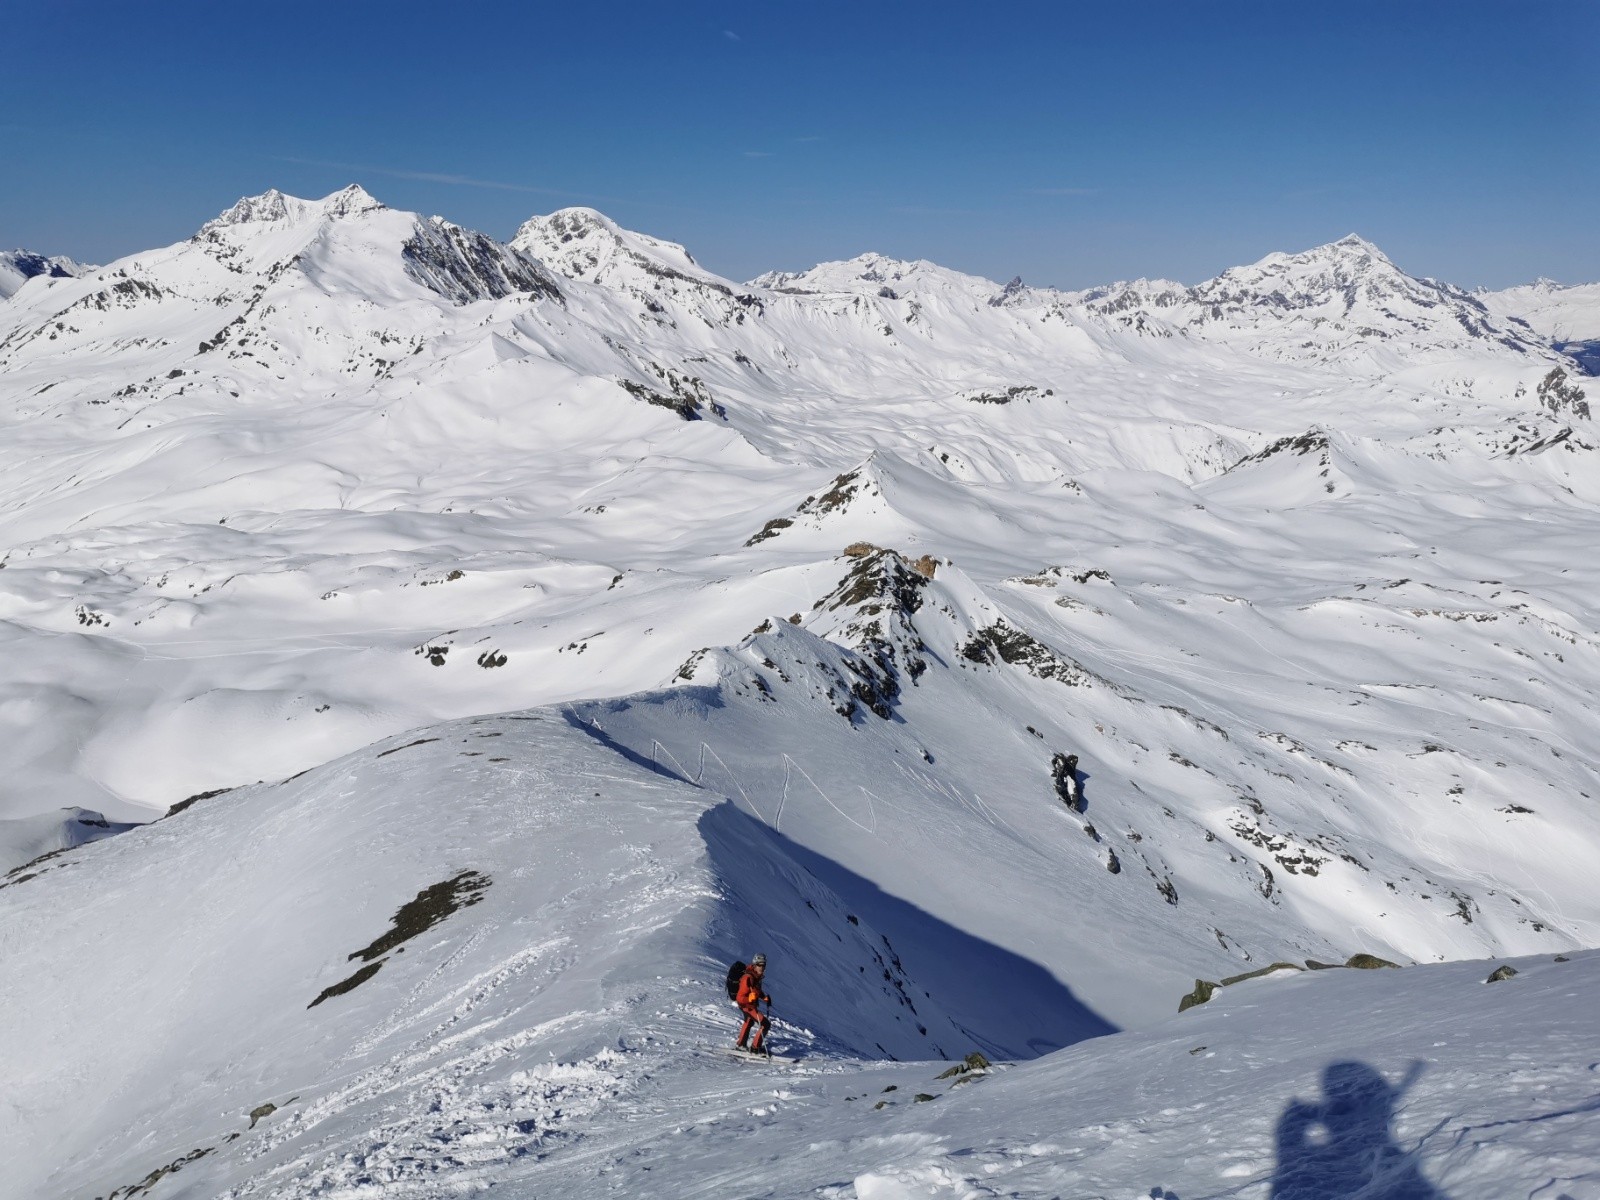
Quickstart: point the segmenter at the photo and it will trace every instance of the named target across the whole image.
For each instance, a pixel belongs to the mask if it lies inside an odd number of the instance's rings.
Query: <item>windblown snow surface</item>
[[[1596,433],[1581,365],[1477,296],[1405,273],[1359,237],[1235,269],[1196,287],[1148,280],[1069,294],[872,256],[738,284],[704,271],[685,250],[577,208],[529,220],[510,243],[384,206],[355,187],[316,202],[271,193],[243,200],[182,244],[20,290],[0,307],[0,851],[2,1196],[304,1197],[591,1196],[1506,1198],[1600,1197],[1600,824]],[[723,971],[758,949],[770,955],[778,1060],[735,1059]]]

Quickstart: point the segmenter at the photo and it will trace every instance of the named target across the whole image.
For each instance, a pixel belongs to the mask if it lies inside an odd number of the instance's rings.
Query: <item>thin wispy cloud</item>
[[[1077,197],[1093,195],[1098,193],[1099,189],[1083,187],[1053,187],[1049,188],[1035,188],[1023,189],[1026,195],[1049,197]]]
[[[737,42],[742,40],[740,36],[732,30],[725,29],[721,31],[724,38],[731,41]]]
[[[774,156],[773,152],[757,151],[752,151],[748,150],[742,152],[743,156],[747,158],[769,158]]]
[[[276,160],[288,163],[349,171],[364,175],[373,175],[402,180],[561,197],[577,197],[584,194],[565,190],[540,187],[478,178],[457,174],[379,167],[372,165],[284,156],[277,156]]]

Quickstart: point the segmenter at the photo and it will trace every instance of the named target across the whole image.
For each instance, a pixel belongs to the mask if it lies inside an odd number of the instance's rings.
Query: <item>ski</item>
[[[732,1047],[715,1047],[713,1051],[721,1056],[752,1064],[767,1063],[797,1063],[802,1061],[800,1058],[784,1054],[766,1052],[754,1053]]]

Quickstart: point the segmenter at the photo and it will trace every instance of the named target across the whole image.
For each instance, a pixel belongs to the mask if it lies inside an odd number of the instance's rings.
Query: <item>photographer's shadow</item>
[[[1320,1104],[1293,1100],[1280,1117],[1276,1133],[1277,1163],[1270,1200],[1449,1200],[1420,1173],[1416,1155],[1397,1144],[1392,1127],[1396,1103],[1420,1072],[1421,1063],[1415,1064],[1400,1085],[1391,1086],[1381,1073],[1362,1062],[1335,1062],[1324,1069],[1322,1083],[1324,1095]]]

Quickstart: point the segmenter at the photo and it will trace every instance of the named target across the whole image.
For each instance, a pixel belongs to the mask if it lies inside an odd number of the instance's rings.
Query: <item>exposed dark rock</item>
[[[1566,411],[1578,417],[1589,418],[1591,413],[1584,391],[1574,383],[1569,382],[1567,374],[1562,368],[1553,368],[1535,389],[1541,405],[1553,415],[1559,416]]]
[[[343,980],[324,989],[307,1007],[314,1008],[327,1000],[350,992],[375,975],[381,968],[383,961],[378,961],[358,969],[355,973]]]
[[[967,1055],[962,1062],[954,1064],[937,1076],[940,1080],[988,1070],[992,1064],[981,1052],[974,1052]]]
[[[381,752],[375,757],[381,757],[420,745],[438,741],[438,738],[420,738],[401,746],[393,747],[387,750]]]
[[[1077,664],[1059,656],[1027,633],[1000,621],[974,634],[960,649],[961,656],[971,662],[992,666],[998,661],[1021,667],[1036,678],[1055,681],[1071,686],[1084,686],[1090,681],[1091,675]]]
[[[875,549],[855,559],[849,572],[831,595],[818,602],[817,607],[829,612],[854,608],[854,616],[841,628],[839,640],[856,651],[846,664],[853,678],[841,681],[853,699],[840,710],[854,721],[858,702],[880,717],[888,720],[907,680],[913,683],[927,670],[927,648],[915,626],[915,614],[921,609],[928,580],[893,550]]]
[[[1220,986],[1229,986],[1246,980],[1263,976],[1279,970],[1289,970],[1300,971],[1304,969],[1297,964],[1285,961],[1278,961],[1264,967],[1248,972],[1223,978],[1220,982]]]
[[[1519,974],[1516,969],[1508,965],[1502,965],[1494,970],[1488,977],[1485,982],[1490,983],[1507,980]]]
[[[234,788],[220,788],[192,795],[170,806],[164,818],[173,816],[188,809],[197,803],[206,800],[225,794]]]
[[[1230,471],[1251,463],[1263,462],[1278,455],[1293,452],[1300,456],[1320,452],[1323,456],[1323,466],[1327,465],[1326,457],[1330,444],[1326,433],[1318,429],[1311,429],[1301,434],[1279,439],[1264,449],[1241,459],[1231,467]]]
[[[492,880],[475,870],[466,870],[451,878],[424,889],[397,910],[392,919],[391,928],[368,945],[348,955],[348,960],[361,959],[368,964],[345,979],[325,989],[307,1007],[314,1008],[326,1000],[345,994],[373,977],[387,960],[384,956],[438,924],[455,911],[479,903]]]
[[[662,369],[663,378],[669,390],[663,392],[635,380],[617,379],[618,384],[636,398],[651,404],[669,409],[686,421],[701,420],[701,407],[706,406],[718,409],[702,381],[692,376],[684,376],[669,369]]]
[[[1040,396],[1048,397],[1054,395],[1053,389],[1042,389],[1029,385],[1012,385],[996,391],[978,391],[966,393],[963,398],[970,402],[997,405],[1006,405],[1018,400],[1029,401]]]
[[[759,531],[751,536],[745,543],[746,547],[753,546],[761,542],[777,536],[780,532],[794,524],[793,518],[779,517],[768,521]]]
[[[1190,1008],[1206,1003],[1211,999],[1219,985],[1211,981],[1196,979],[1194,989],[1180,1000],[1179,1009],[1180,1013]]]
[[[1078,756],[1057,753],[1053,756],[1051,764],[1052,781],[1057,795],[1068,808],[1074,811],[1083,811],[1082,798],[1077,776]]]
[[[1362,969],[1399,968],[1399,964],[1365,953],[1357,953],[1347,960],[1345,966],[1349,968]]]
[[[426,287],[458,304],[524,294],[560,300],[560,289],[538,261],[479,233],[435,219],[430,222],[419,222],[413,236],[403,245],[402,254],[407,274]]]
[[[399,908],[392,919],[392,928],[367,946],[350,954],[349,959],[359,958],[369,962],[433,927],[458,910],[479,903],[491,882],[488,877],[474,870],[465,870],[448,880],[437,883],[419,892],[416,897]]]
[[[185,1166],[198,1160],[214,1152],[214,1147],[197,1148],[165,1165],[152,1171],[138,1183],[123,1186],[113,1189],[104,1200],[124,1200],[143,1193],[148,1193],[161,1179],[178,1172]]]

